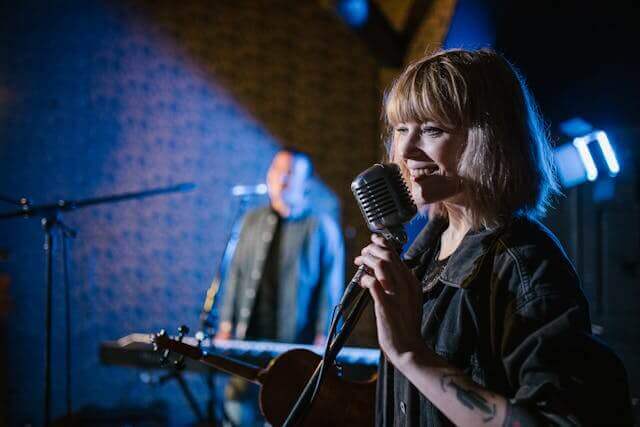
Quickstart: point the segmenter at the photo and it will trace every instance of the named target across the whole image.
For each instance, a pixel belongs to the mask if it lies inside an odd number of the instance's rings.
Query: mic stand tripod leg
[[[45,254],[45,319],[44,382],[44,416],[43,425],[49,426],[51,422],[51,367],[52,327],[52,301],[54,238],[54,230],[59,228],[62,247],[62,256],[65,305],[66,335],[65,356],[66,368],[65,379],[66,383],[65,392],[66,411],[67,419],[71,419],[71,361],[70,356],[71,352],[70,343],[71,336],[70,307],[69,270],[67,247],[67,238],[73,238],[77,235],[75,231],[63,222],[61,212],[56,211],[41,219],[41,224],[45,235],[43,247]]]
[[[215,398],[216,392],[215,388],[216,384],[215,379],[215,375],[213,371],[211,371],[206,374],[206,382],[209,392],[209,398],[207,404],[207,417],[210,422],[214,425],[218,425],[218,420],[219,420],[215,405]]]
[[[217,398],[219,390],[220,378],[219,373],[216,369],[211,369],[205,374],[207,387],[209,391],[209,395],[207,403],[207,418],[209,421],[208,425],[215,426],[222,426],[228,418],[222,404],[222,400]]]
[[[72,389],[71,360],[71,333],[72,329],[71,316],[70,278],[69,250],[68,246],[69,238],[75,238],[76,232],[65,224],[58,217],[58,223],[61,233],[62,261],[64,289],[65,307],[65,327],[66,331],[65,344],[66,380],[65,389],[66,411],[67,419],[71,419],[72,415]]]
[[[158,383],[161,384],[171,379],[175,379],[184,395],[189,405],[196,417],[199,423],[205,423],[205,418],[201,410],[195,397],[191,391],[180,370],[174,367],[172,371],[159,378]]]
[[[200,409],[197,403],[196,399],[182,375],[181,372],[175,371],[174,376],[178,383],[181,389],[199,422],[204,422],[205,418]]]
[[[55,225],[55,217],[43,218],[41,222],[45,235],[43,248],[45,253],[45,326],[44,375],[44,427],[50,426],[51,416],[51,334],[52,326],[52,292],[53,248],[52,229]]]

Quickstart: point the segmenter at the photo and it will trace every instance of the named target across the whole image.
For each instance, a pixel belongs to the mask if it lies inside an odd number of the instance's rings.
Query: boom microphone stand
[[[69,284],[67,238],[72,238],[76,236],[76,231],[64,223],[62,213],[94,205],[118,202],[149,197],[169,193],[192,191],[196,185],[192,183],[183,183],[174,186],[137,192],[133,192],[79,200],[59,200],[54,203],[38,205],[31,205],[26,197],[18,200],[3,196],[1,200],[10,203],[20,205],[22,209],[11,212],[0,213],[0,220],[20,217],[27,218],[40,218],[41,223],[44,234],[45,270],[45,291],[46,295],[45,308],[45,370],[44,393],[44,425],[49,427],[51,419],[51,338],[52,320],[53,246],[53,233],[57,228],[60,233],[62,246],[63,280],[65,289],[66,319],[67,324],[66,329],[66,394],[67,416],[71,416],[70,369],[70,331]]]
[[[250,192],[243,189],[254,187],[242,186],[233,186],[232,195],[240,198],[238,206],[232,218],[230,230],[231,230],[224,247],[223,254],[216,274],[207,292],[205,302],[200,317],[200,330],[211,336],[218,323],[216,297],[220,291],[220,287],[226,276],[226,271],[234,254],[240,235],[241,223],[250,201],[253,197],[263,195],[267,190]],[[238,191],[237,188],[241,188],[243,192]]]
[[[3,202],[17,206],[22,207],[26,207],[30,205],[28,199],[24,198],[16,199],[0,194],[0,201]]]
[[[218,324],[218,304],[216,299],[223,285],[228,267],[234,254],[240,235],[242,220],[251,200],[255,197],[266,194],[267,190],[265,183],[252,186],[246,185],[237,185],[233,187],[231,192],[232,196],[239,197],[239,202],[231,221],[230,233],[225,244],[223,254],[216,274],[207,292],[204,305],[200,317],[200,330],[195,336],[214,338]],[[210,370],[206,378],[209,389],[209,400],[208,404],[209,420],[215,426],[223,423],[228,420],[224,409],[220,404],[216,407],[218,400],[216,396],[217,391],[216,370]]]

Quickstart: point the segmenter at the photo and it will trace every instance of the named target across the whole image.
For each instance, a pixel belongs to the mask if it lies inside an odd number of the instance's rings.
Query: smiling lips
[[[424,167],[418,168],[410,168],[409,171],[411,178],[414,180],[424,177],[438,174],[439,170],[438,166],[434,164],[435,165],[428,165]]]

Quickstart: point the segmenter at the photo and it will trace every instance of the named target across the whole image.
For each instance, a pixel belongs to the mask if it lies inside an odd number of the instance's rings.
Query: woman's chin
[[[459,183],[459,179],[450,176],[432,175],[428,175],[420,178],[411,182],[411,191],[414,201],[419,208],[423,206],[445,201],[460,194],[461,190]]]
[[[419,211],[422,212],[427,211],[430,205],[441,202],[447,202],[458,198],[459,194],[459,191],[452,191],[450,192],[443,192],[440,194],[425,194],[421,192],[414,192],[412,195],[414,201]]]
[[[428,205],[439,202],[444,199],[435,194],[426,194],[422,191],[412,191],[412,197],[415,203],[419,210],[424,208],[428,208]]]

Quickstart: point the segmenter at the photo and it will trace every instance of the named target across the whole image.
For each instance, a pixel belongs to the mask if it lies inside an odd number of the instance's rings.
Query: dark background
[[[613,191],[608,200],[599,201],[598,193],[609,184],[605,179],[566,190],[547,222],[560,237],[576,265],[591,305],[592,319],[598,333],[621,355],[630,374],[637,418],[638,414],[637,398],[640,387],[640,332],[638,328],[640,317],[640,211],[638,205],[640,198],[640,153],[638,149],[640,109],[640,86],[637,80],[640,69],[637,50],[639,8],[637,3],[617,1],[609,2],[531,2],[526,8],[519,2],[504,1],[496,6],[496,47],[503,52],[524,72],[547,120],[552,134],[559,145],[569,140],[559,129],[559,123],[577,115],[598,128],[606,130],[617,151],[622,173],[610,182]]]
[[[405,62],[431,47],[496,47],[524,73],[558,145],[570,141],[558,125],[576,115],[608,133],[623,168],[615,180],[600,181],[565,190],[547,221],[562,241],[581,274],[598,333],[621,355],[631,376],[634,397],[640,393],[639,260],[639,99],[637,44],[639,9],[633,2],[454,0],[426,1],[394,0],[371,2],[367,24],[358,28],[348,24],[333,1],[87,1],[0,3],[0,195],[30,197],[35,204],[160,187],[187,181],[199,184],[194,192],[84,209],[67,215],[66,222],[79,231],[71,245],[72,395],[74,412],[91,405],[116,411],[125,407],[149,407],[167,415],[174,426],[195,421],[178,387],[172,383],[154,387],[141,382],[136,370],[103,366],[98,359],[98,343],[132,333],[174,328],[181,323],[195,325],[208,285],[217,268],[238,201],[228,195],[232,185],[261,182],[274,152],[283,144],[303,149],[314,157],[318,178],[313,191],[323,208],[340,214],[352,255],[368,237],[348,187],[352,177],[381,157],[379,114],[382,91]],[[0,271],[9,285],[1,285],[0,425],[42,425],[44,297],[42,235],[38,220],[0,220]],[[57,252],[53,304],[53,416],[64,416],[65,304]],[[352,344],[375,345],[375,333],[370,316],[364,318]],[[187,381],[204,402],[205,386],[201,378],[190,374]],[[597,197],[605,181],[609,192],[604,201]]]

